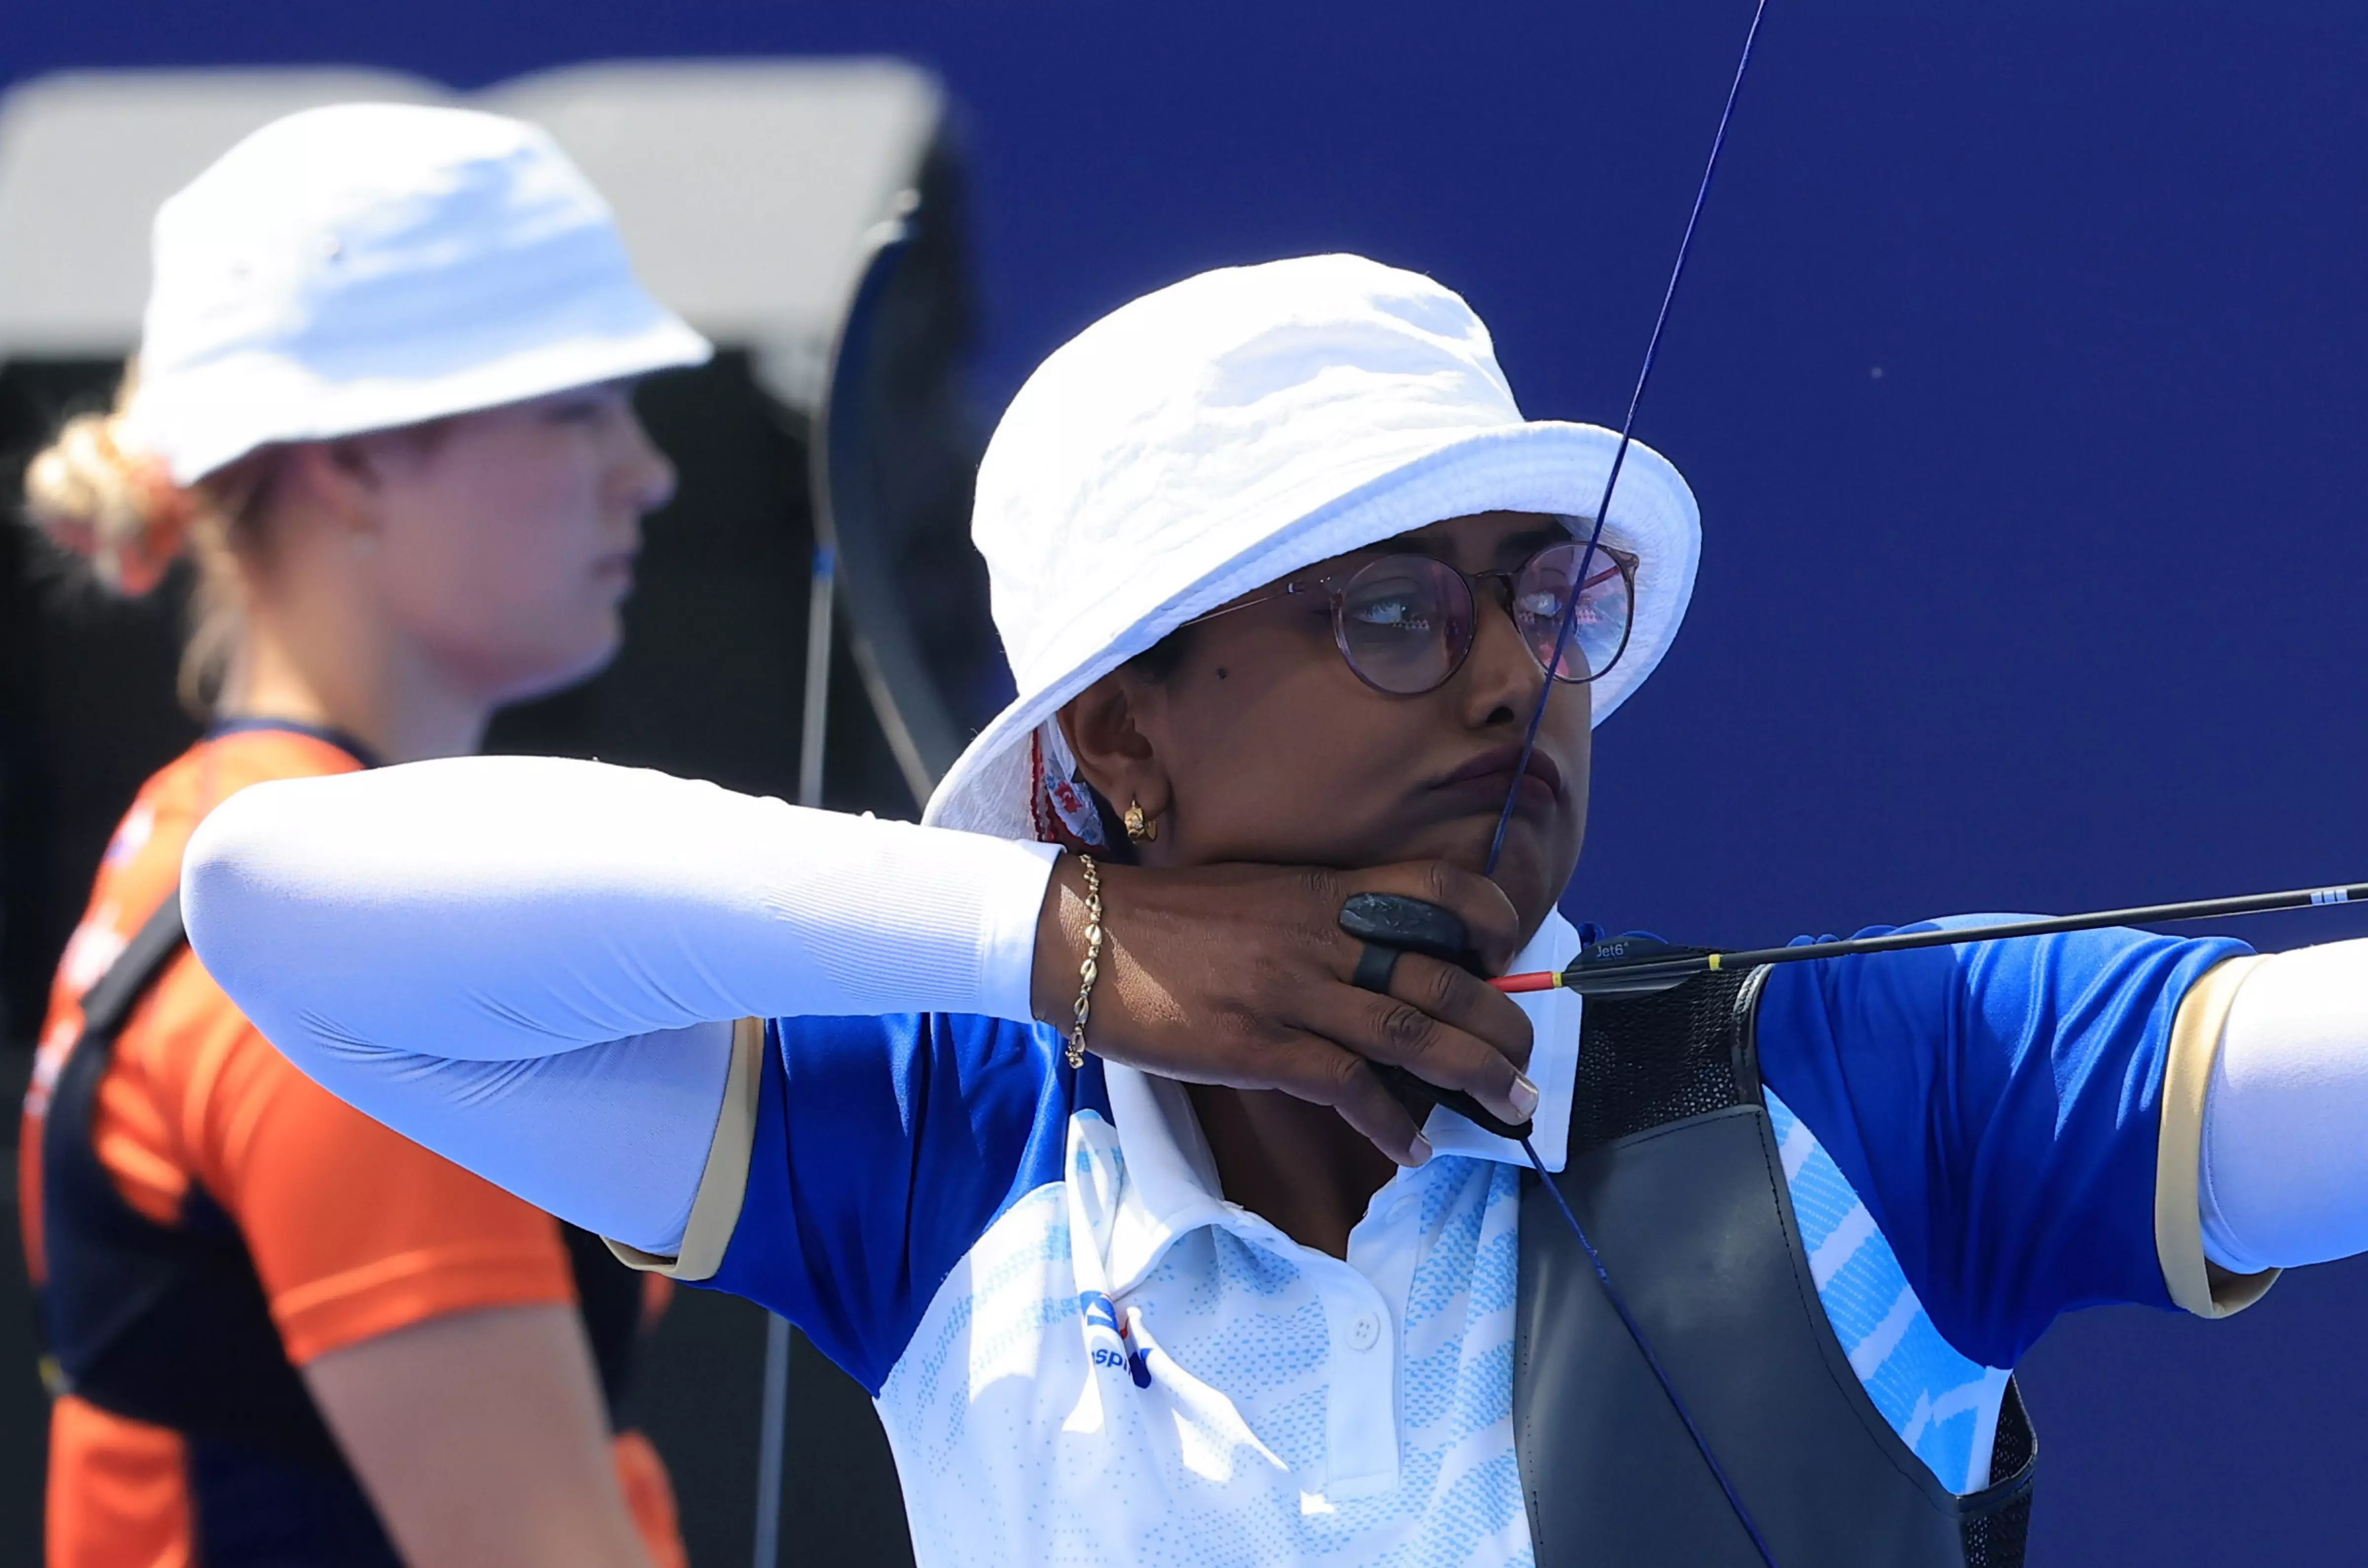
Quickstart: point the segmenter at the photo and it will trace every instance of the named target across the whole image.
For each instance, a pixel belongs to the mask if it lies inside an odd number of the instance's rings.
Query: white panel
[[[444,95],[430,82],[391,73],[347,70],[97,72],[47,76],[0,98],[0,356],[110,357],[126,353],[136,340],[148,284],[151,220],[161,202],[246,134],[290,112],[337,101],[434,101]]]
[[[564,69],[498,85],[478,99],[484,107],[546,125],[614,205],[628,250],[650,290],[719,342],[764,345],[773,355],[814,361],[815,378],[868,251],[866,232],[893,216],[941,118],[942,95],[933,78],[912,65],[882,59],[824,62],[630,62]]]

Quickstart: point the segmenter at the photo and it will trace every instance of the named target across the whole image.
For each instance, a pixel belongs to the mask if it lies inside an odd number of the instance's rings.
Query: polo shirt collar
[[[1254,1214],[1223,1199],[1213,1157],[1181,1083],[1115,1062],[1103,1063],[1110,1106],[1126,1168],[1123,1195],[1110,1216],[1106,1255],[1112,1294],[1122,1292],[1142,1278],[1178,1235],[1212,1224],[1270,1244],[1281,1233]],[[1565,1163],[1578,1053],[1581,997],[1559,988],[1514,997],[1533,1023],[1533,1045],[1529,1073],[1540,1094],[1531,1141],[1548,1171],[1561,1171]],[[1437,1155],[1455,1155],[1528,1167],[1528,1159],[1518,1142],[1488,1134],[1460,1114],[1435,1107],[1423,1130]],[[1511,972],[1563,969],[1578,951],[1578,932],[1555,911],[1512,962]]]

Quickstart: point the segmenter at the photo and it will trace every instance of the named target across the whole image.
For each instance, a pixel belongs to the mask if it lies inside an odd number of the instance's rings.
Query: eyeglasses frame
[[[1505,591],[1485,596],[1503,612],[1520,636],[1511,603],[1517,580],[1541,554],[1567,544],[1586,549],[1584,541],[1574,540],[1543,545],[1512,569],[1468,573],[1450,562],[1414,551],[1393,551],[1305,582],[1291,579],[1253,597],[1212,609],[1182,623],[1178,630],[1288,597],[1328,589],[1335,644],[1349,669],[1368,687],[1387,696],[1420,696],[1438,689],[1454,677],[1477,642],[1477,631],[1435,684],[1414,692],[1396,692],[1374,683],[1359,666],[1349,647],[1342,614],[1346,596],[1340,585],[1375,565],[1402,555],[1444,567],[1463,580],[1476,611],[1484,597],[1479,590],[1482,583],[1500,579]],[[1641,562],[1639,556],[1597,541],[1593,552],[1609,557],[1624,582],[1630,611],[1620,646],[1601,667],[1577,678],[1549,673],[1549,679],[1574,686],[1590,684],[1617,665],[1633,636],[1636,577]],[[1604,577],[1599,575],[1574,585],[1573,599]]]

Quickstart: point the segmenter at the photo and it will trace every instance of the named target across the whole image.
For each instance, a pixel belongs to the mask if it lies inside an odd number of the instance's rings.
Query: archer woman
[[[2020,1560],[2032,1449],[2007,1372],[2055,1314],[2094,1301],[2231,1311],[2274,1268],[2368,1245],[2368,1153],[2317,1130],[2368,1102],[2368,946],[2255,960],[2237,944],[2118,931],[1797,965],[1622,1004],[1500,995],[1469,972],[1561,967],[1581,937],[1554,909],[1581,848],[1592,732],[1656,665],[1686,607],[1699,545],[1694,503],[1674,469],[1637,448],[1589,551],[1614,437],[1590,426],[1524,422],[1469,308],[1426,278],[1331,256],[1205,274],[1128,304],[1050,358],[1013,402],[981,468],[975,526],[1020,693],[945,778],[919,827],[832,816],[647,773],[533,758],[456,761],[253,790],[214,814],[194,842],[184,889],[200,955],[278,1044],[331,1091],[666,1274],[746,1294],[787,1314],[875,1393],[903,1474],[920,1563],[2005,1563]],[[1461,918],[1471,966],[1365,946],[1339,924],[1358,892],[1417,897]],[[1550,1190],[1514,1143],[1393,1082],[1399,1068],[1490,1118],[1531,1122]],[[1543,1194],[1583,1215],[1619,1292],[1616,1305]],[[1508,795],[1515,808],[1494,880],[1479,876]],[[1535,757],[1521,766],[1523,726],[1549,691]]]
[[[603,1391],[620,1388],[642,1322],[642,1282],[524,1203],[357,1113],[290,1068],[184,949],[176,895],[188,836],[211,808],[255,784],[472,751],[497,706],[577,682],[614,653],[643,514],[665,503],[675,479],[631,409],[632,379],[706,358],[705,342],[641,290],[599,196],[540,130],[487,115],[408,106],[344,105],[288,116],[241,142],[160,210],[143,340],[116,411],[74,419],[28,470],[29,512],[122,590],[142,592],[184,551],[196,557],[198,607],[182,685],[211,725],[199,744],[148,781],[117,833],[59,973],[25,1118],[22,1208],[53,1376],[46,1556],[58,1568],[266,1564],[629,1565],[683,1562],[665,1469],[640,1434],[612,1435]]]

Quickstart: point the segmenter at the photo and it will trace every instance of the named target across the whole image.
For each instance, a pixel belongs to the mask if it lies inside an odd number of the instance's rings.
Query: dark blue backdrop
[[[2368,876],[2359,815],[2363,480],[2368,320],[2361,306],[2368,15],[2346,6],[2054,0],[1953,8],[1777,0],[1641,434],[1681,464],[1701,496],[1708,543],[1691,624],[1656,681],[1602,733],[1594,836],[1573,903],[1602,921],[1743,944],[1947,911],[2126,903]],[[1192,8],[896,0],[658,6],[566,0],[52,5],[17,0],[0,34],[0,77],[77,65],[370,62],[472,85],[565,60],[638,54],[897,51],[942,71],[966,111],[991,329],[979,384],[992,407],[1066,334],[1124,298],[1205,265],[1344,246],[1428,270],[1466,293],[1495,326],[1506,368],[1531,413],[1616,420],[1747,15],[1747,0],[1433,6],[1202,2]],[[2357,1332],[2368,1270],[2348,1266],[2290,1279],[2256,1312],[2217,1327],[2123,1310],[2061,1325],[2027,1369],[2047,1454],[2035,1562],[2355,1562],[2348,1518],[2368,1358]],[[2248,927],[2271,946],[2362,930],[2340,915]]]

